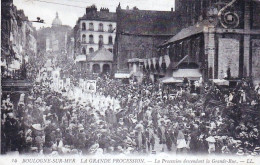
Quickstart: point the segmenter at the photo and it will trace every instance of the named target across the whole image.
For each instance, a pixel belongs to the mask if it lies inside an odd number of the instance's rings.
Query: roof
[[[205,21],[200,23],[196,25],[190,26],[186,28],[183,29],[170,39],[166,42],[162,44],[162,46],[176,41],[181,40],[190,36],[204,32],[203,31],[204,27],[208,25],[208,21],[207,20]]]
[[[79,18],[79,20],[89,20],[104,21],[115,22],[117,21],[117,17],[116,13],[112,12],[105,12],[101,11],[97,11],[93,13],[90,13],[92,12],[85,14],[84,15],[84,16]]]
[[[113,54],[108,50],[104,48],[101,48],[101,49],[94,52],[88,56],[87,61],[109,61],[113,62]]]
[[[173,35],[177,32],[176,21],[175,13],[171,11],[162,11],[140,10],[125,10],[119,9],[121,10],[117,10],[117,32],[120,33],[126,34],[143,35]]]
[[[56,16],[54,20],[52,22],[52,26],[58,26],[62,25],[61,19],[60,21],[57,11],[56,13]]]

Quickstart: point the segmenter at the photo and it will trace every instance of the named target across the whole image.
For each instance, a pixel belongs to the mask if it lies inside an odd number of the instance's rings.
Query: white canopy
[[[202,75],[199,69],[179,69],[173,72],[173,78],[179,79],[182,78],[187,78],[193,80],[199,80]]]
[[[130,78],[130,74],[128,73],[116,73],[115,76],[115,78],[123,79],[124,78]]]
[[[229,85],[229,81],[228,80],[220,79],[214,79],[212,80],[215,84],[220,85],[224,85],[228,86]]]
[[[78,55],[75,60],[75,62],[87,61],[86,60],[86,56],[84,55]]]
[[[161,82],[165,84],[170,83],[181,83],[184,81],[182,80],[171,77],[167,77],[162,79],[161,78]]]

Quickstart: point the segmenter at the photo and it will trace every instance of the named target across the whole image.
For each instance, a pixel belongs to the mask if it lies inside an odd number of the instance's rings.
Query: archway
[[[103,67],[103,73],[110,73],[110,65],[108,64],[104,64]]]
[[[100,73],[100,68],[99,64],[94,64],[93,67],[93,73]]]

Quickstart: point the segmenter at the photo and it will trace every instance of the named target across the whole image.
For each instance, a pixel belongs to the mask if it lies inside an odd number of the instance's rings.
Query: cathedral
[[[71,27],[67,25],[63,25],[58,13],[59,12],[56,12],[56,16],[52,22],[52,26],[51,27],[43,28],[39,29],[37,33],[38,33],[38,45],[40,45],[40,48],[39,46],[38,51],[40,51],[44,53],[50,54],[65,53],[65,52],[67,48],[68,36],[70,35],[71,31]]]

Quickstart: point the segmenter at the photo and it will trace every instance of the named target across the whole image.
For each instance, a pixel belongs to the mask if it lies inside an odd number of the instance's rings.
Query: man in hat
[[[146,133],[145,131],[147,142],[148,150],[149,152],[151,147],[153,151],[154,149],[155,141],[155,137],[154,132],[152,126],[152,124],[150,124],[146,130]]]
[[[4,131],[6,135],[6,140],[7,140],[6,144],[7,148],[9,148],[12,150],[10,151],[15,151],[17,147],[16,144],[17,144],[16,142],[19,130],[18,132],[18,125],[19,125],[17,120],[15,118],[13,113],[8,113],[6,120],[4,124],[5,131],[4,129]]]

